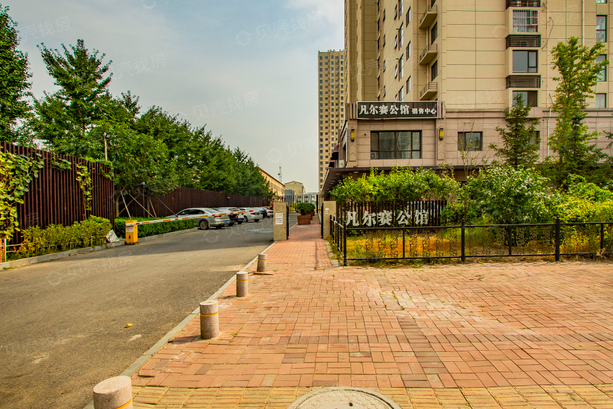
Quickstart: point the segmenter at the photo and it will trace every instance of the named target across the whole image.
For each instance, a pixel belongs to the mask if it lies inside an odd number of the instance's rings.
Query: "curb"
[[[0,263],[0,269],[22,267],[43,262],[50,261],[77,255],[100,251],[125,245],[125,239],[120,239],[118,242],[105,244],[100,246],[89,247],[38,256]],[[147,237],[139,238],[139,242],[146,242],[154,239],[172,236],[197,230],[199,228],[194,228],[190,229],[182,230]]]
[[[199,307],[198,307],[193,311],[182,321],[165,335],[161,339],[142,355],[133,362],[127,369],[122,372],[119,376],[126,376],[130,377],[145,363],[154,355],[167,344],[170,339],[171,339],[186,327],[192,319],[199,314]],[[221,287],[205,301],[216,300],[236,279],[236,273]],[[258,256],[256,256],[238,272],[245,272],[252,264],[258,260]],[[94,405],[93,400],[82,409],[94,409]],[[265,253],[278,242],[275,241],[260,253]]]

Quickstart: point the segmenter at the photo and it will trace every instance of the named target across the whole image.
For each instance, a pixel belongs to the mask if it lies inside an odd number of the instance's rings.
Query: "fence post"
[[[600,226],[601,227],[600,232],[600,250],[604,253],[605,246],[604,243],[604,223],[601,223]]]
[[[508,244],[509,256],[513,255],[512,254],[512,227],[510,224],[508,227]]]
[[[560,218],[556,217],[555,239],[555,262],[560,261]]]
[[[406,231],[404,228],[402,231],[403,235],[402,239],[403,247],[403,259],[407,258],[406,257],[405,254],[405,237]]]
[[[464,262],[466,261],[465,248],[465,220],[466,219],[462,218],[461,233],[461,261]]]
[[[347,226],[344,226],[343,231],[343,249],[344,261],[344,265],[347,266]]]

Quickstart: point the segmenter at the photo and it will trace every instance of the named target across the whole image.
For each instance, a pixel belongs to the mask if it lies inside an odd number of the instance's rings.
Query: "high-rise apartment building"
[[[346,119],[339,138],[339,159],[327,173],[322,190],[324,194],[344,177],[369,172],[372,167],[385,171],[395,166],[422,166],[436,169],[450,166],[456,168],[456,177],[463,179],[465,168],[482,164],[493,156],[490,144],[502,144],[496,127],[505,127],[504,110],[511,108],[518,93],[532,106],[531,117],[542,119],[537,129],[541,138],[540,153],[542,158],[549,156],[548,139],[557,124],[551,107],[557,83],[551,51],[555,45],[573,36],[589,47],[601,41],[609,51],[613,5],[605,0],[345,0],[345,86],[347,97]],[[594,131],[611,131],[613,124],[611,93],[613,89],[609,67],[602,72],[584,122]],[[605,149],[608,141],[602,136],[597,143]],[[609,53],[598,58],[611,60]]]
[[[344,56],[344,51],[339,51],[318,52],[318,99],[319,133],[318,141],[319,147],[318,163],[319,175],[318,173],[319,189],[321,189],[332,154],[338,142],[338,136],[340,128],[344,122],[345,116],[345,84],[344,77],[345,73]]]

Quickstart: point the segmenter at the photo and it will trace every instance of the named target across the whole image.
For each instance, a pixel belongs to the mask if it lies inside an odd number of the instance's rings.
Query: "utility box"
[[[275,201],[273,205],[273,239],[276,241],[283,241],[288,239],[288,230],[287,219],[288,213],[287,202]]]
[[[125,230],[125,234],[126,244],[137,244],[138,242],[138,225],[128,226],[127,225],[131,223],[137,223],[137,221],[135,220],[127,220],[126,223]]]

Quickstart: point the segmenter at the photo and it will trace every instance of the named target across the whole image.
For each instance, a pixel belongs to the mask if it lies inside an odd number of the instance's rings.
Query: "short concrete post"
[[[99,383],[93,388],[94,406],[95,409],[132,409],[132,387],[130,377],[124,376],[119,376],[107,379]]]
[[[267,255],[263,253],[258,255],[257,272],[264,272],[266,271],[266,267]]]
[[[216,299],[211,301],[200,302],[200,316],[201,338],[206,340],[207,339],[211,339],[217,337],[219,334],[219,326],[218,303]]]
[[[238,272],[236,278],[236,287],[237,297],[246,297],[248,294],[248,273],[246,272]]]

